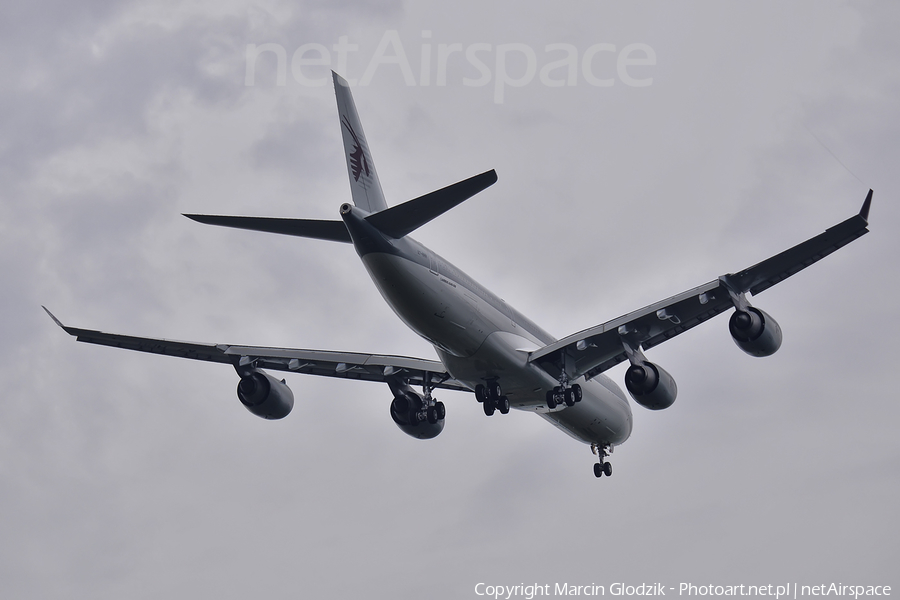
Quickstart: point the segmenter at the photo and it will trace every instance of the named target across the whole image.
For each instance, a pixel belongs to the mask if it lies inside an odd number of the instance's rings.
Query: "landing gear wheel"
[[[556,408],[557,404],[555,397],[555,394],[553,390],[548,390],[546,394],[546,402],[548,409],[552,409]]]
[[[475,388],[475,394],[476,398],[479,403],[483,403],[487,398],[487,391],[484,385],[478,384]]]
[[[487,394],[490,399],[495,401],[500,399],[502,395],[502,389],[497,381],[492,381],[488,383]]]
[[[571,388],[573,394],[574,400],[576,403],[581,401],[583,396],[583,392],[581,386],[578,384],[574,384]]]
[[[486,416],[492,416],[495,411],[495,407],[493,401],[484,401],[483,406],[484,412]]]
[[[598,457],[598,462],[594,464],[593,468],[595,477],[599,478],[605,475],[608,477],[612,475],[612,465],[604,459],[612,453],[613,449],[613,445],[608,443],[602,444],[594,441],[591,445],[592,453]]]
[[[575,397],[573,390],[570,388],[565,390],[564,395],[564,401],[567,407],[571,407],[574,406],[576,402]]]
[[[497,407],[501,414],[508,414],[510,410],[510,406],[509,401],[507,396],[502,396],[497,403]]]
[[[444,419],[446,415],[446,410],[445,406],[443,402],[437,401],[434,406],[438,420]]]
[[[427,420],[429,424],[436,424],[438,420],[437,412],[434,406],[427,408],[426,414]]]

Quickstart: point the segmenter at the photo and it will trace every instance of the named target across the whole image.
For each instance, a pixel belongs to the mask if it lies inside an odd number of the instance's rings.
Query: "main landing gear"
[[[564,403],[568,407],[572,407],[576,403],[581,401],[583,394],[580,384],[575,384],[571,386],[557,386],[552,389],[547,391],[546,396],[546,404],[549,409],[553,409],[557,406]]]
[[[604,459],[611,454],[614,448],[609,444],[606,444],[602,446],[594,442],[591,447],[593,453],[598,456],[598,463],[595,463],[593,467],[595,477],[599,478],[605,475],[608,477],[612,475],[612,464],[608,462]]]
[[[438,400],[431,395],[434,388],[432,384],[430,374],[426,373],[425,382],[423,386],[423,395],[420,402],[415,398],[411,401],[407,401],[406,407],[409,412],[408,421],[411,425],[416,425],[421,421],[426,421],[432,425],[445,418],[446,414],[446,409],[444,403]]]
[[[478,402],[482,403],[485,415],[490,416],[494,414],[495,410],[499,410],[501,414],[507,414],[511,408],[507,396],[503,395],[501,387],[497,381],[488,381],[487,385],[479,384],[475,386],[475,395]]]

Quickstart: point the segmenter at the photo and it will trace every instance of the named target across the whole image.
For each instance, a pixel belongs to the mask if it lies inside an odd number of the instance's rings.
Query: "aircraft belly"
[[[632,425],[630,406],[621,392],[613,393],[614,384],[603,385],[597,381],[580,381],[584,395],[582,401],[572,407],[561,406],[551,410],[546,407],[546,392],[558,384],[547,372],[527,360],[530,353],[543,345],[524,331],[513,332],[509,318],[486,303],[481,303],[460,284],[420,264],[394,254],[372,252],[365,255],[363,261],[373,281],[391,308],[412,330],[433,344],[447,370],[456,379],[472,387],[494,378],[498,381],[512,408],[538,413],[556,427],[582,442],[619,445],[630,436]]]
[[[543,404],[542,396],[534,391],[546,387],[551,381],[543,370],[527,362],[528,352],[536,348],[533,342],[519,335],[503,331],[496,331],[487,336],[476,352],[466,358],[449,355],[437,348],[440,358],[453,377],[474,387],[478,384],[493,379],[498,380],[501,384],[504,395],[508,396],[511,407],[531,409]]]
[[[490,327],[477,311],[473,311],[469,303],[463,298],[463,291],[459,285],[419,264],[399,256],[385,253],[371,253],[363,256],[363,262],[378,290],[392,309],[407,326],[437,347],[454,356],[470,356],[475,353],[487,336]]]
[[[472,386],[493,379],[498,381],[512,408],[537,413],[556,427],[582,442],[617,445],[623,443],[630,435],[632,428],[632,415],[630,405],[622,392],[607,378],[600,382],[601,377],[590,381],[579,381],[583,391],[583,400],[572,407],[562,405],[550,411],[546,405],[546,392],[558,384],[550,375],[527,360],[529,352],[534,346],[530,340],[509,332],[497,331],[488,336],[477,352],[469,357],[456,357],[437,350],[442,361],[453,377]]]
[[[628,439],[632,430],[632,414],[628,401],[620,397],[595,381],[581,382],[584,395],[581,402],[558,411],[540,413],[547,421],[574,438],[586,443],[593,443],[619,445]]]

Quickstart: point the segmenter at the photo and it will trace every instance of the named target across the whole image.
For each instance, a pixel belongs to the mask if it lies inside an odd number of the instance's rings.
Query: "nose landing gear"
[[[593,453],[598,456],[598,462],[594,464],[593,468],[595,477],[599,478],[605,475],[608,477],[612,475],[612,464],[608,462],[604,459],[611,454],[614,448],[609,444],[601,445],[594,443],[591,446],[592,452]]]

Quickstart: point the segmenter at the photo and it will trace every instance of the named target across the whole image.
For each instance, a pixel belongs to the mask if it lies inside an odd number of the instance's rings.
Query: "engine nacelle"
[[[640,405],[651,410],[660,410],[670,407],[675,401],[677,394],[677,386],[670,374],[660,367],[652,363],[646,361],[639,365],[632,365],[628,368],[625,378],[626,387],[634,400]]]
[[[253,414],[266,419],[281,419],[288,415],[292,410],[294,403],[293,393],[285,383],[262,371],[255,370],[248,375],[241,378],[237,388],[237,395],[244,406]]]
[[[751,356],[760,357],[770,356],[778,350],[782,343],[782,331],[778,323],[769,315],[763,311],[754,307],[748,307],[747,311],[737,310],[733,313],[729,321],[729,330],[732,337],[739,348]]]
[[[421,397],[410,389],[408,389],[395,396],[390,406],[390,413],[393,420],[403,432],[417,439],[431,439],[440,434],[444,426],[444,419],[442,415],[433,424],[426,419],[421,419],[419,415],[423,407],[423,402]]]

